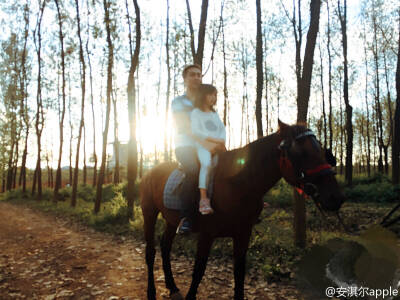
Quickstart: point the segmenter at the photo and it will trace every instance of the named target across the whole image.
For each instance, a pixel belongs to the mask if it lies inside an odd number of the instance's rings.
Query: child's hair
[[[207,95],[209,95],[214,93],[218,90],[213,85],[209,84],[201,84],[198,89],[196,93],[195,98],[194,107],[198,108],[201,110],[203,109],[204,103]],[[215,112],[215,110],[212,106],[211,110],[214,112]]]

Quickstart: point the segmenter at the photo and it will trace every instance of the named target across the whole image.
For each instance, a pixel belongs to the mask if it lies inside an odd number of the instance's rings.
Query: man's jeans
[[[185,174],[185,178],[182,186],[181,195],[184,204],[184,208],[181,212],[181,218],[186,217],[190,219],[193,219],[195,212],[196,203],[195,202],[199,193],[198,186],[199,162],[198,163],[197,151],[195,147],[189,147],[180,147],[175,149],[176,158],[182,166],[183,170]]]

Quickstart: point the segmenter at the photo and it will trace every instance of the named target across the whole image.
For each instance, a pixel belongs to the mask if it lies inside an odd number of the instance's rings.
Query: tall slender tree
[[[26,163],[28,147],[28,140],[30,127],[28,107],[27,100],[28,97],[27,92],[28,79],[27,64],[27,45],[29,33],[29,6],[27,2],[24,7],[24,20],[25,24],[24,35],[24,43],[22,55],[21,60],[21,69],[22,73],[21,86],[20,90],[21,90],[23,101],[23,111],[20,112],[23,116],[25,131],[25,140],[23,153],[19,180],[19,184],[22,188],[23,193],[27,192],[26,191]]]
[[[43,15],[46,4],[45,0],[39,2],[39,10],[35,30],[33,35],[38,61],[37,93],[36,100],[37,107],[35,125],[36,132],[37,138],[37,160],[34,179],[32,190],[33,195],[35,191],[35,184],[37,183],[38,190],[37,197],[38,201],[42,199],[42,184],[41,161],[41,137],[44,125],[44,111],[42,95],[42,59],[41,55],[42,47],[41,24],[42,26]]]
[[[223,121],[224,125],[226,126],[227,124],[228,96],[228,91],[227,74],[226,57],[225,36],[225,25],[222,12],[222,7],[221,9],[221,17],[220,15],[221,21],[222,39],[222,43],[223,63],[223,75],[224,89],[223,87],[224,95],[224,102]]]
[[[384,67],[384,71],[386,86],[386,105],[387,117],[389,125],[389,132],[388,137],[386,140],[386,144],[384,141],[383,146],[384,155],[385,167],[385,174],[388,175],[389,171],[389,166],[388,149],[391,144],[392,144],[393,130],[393,113],[391,96],[389,80],[389,72],[387,64],[387,45],[384,45],[383,50]]]
[[[343,70],[344,74],[343,83],[343,93],[345,105],[346,115],[346,131],[347,135],[346,148],[346,156],[345,177],[347,185],[352,186],[353,168],[353,132],[352,115],[353,109],[349,102],[348,87],[348,69],[347,46],[347,0],[344,0],[343,8],[340,0],[338,0],[338,14],[341,27],[342,37],[343,59]]]
[[[398,40],[397,58],[396,77],[396,102],[394,118],[393,143],[392,152],[392,180],[394,184],[400,184],[400,174],[399,170],[400,166],[399,159],[400,161],[400,8],[398,11],[399,20],[398,27],[398,35],[399,33]]]
[[[363,29],[364,42],[364,46],[365,66],[365,94],[366,116],[366,155],[367,173],[368,177],[370,176],[371,172],[370,159],[371,161],[370,139],[370,131],[369,106],[370,106],[368,102],[368,79],[369,75],[368,70],[368,58],[367,53],[366,38],[366,34],[365,23]]]
[[[261,4],[260,0],[256,0],[256,10],[257,20],[256,24],[257,29],[256,42],[256,66],[257,76],[256,99],[256,107],[255,112],[257,128],[257,137],[259,138],[263,136],[262,115],[262,107],[261,103],[263,87],[263,45],[262,32],[261,9]]]
[[[104,18],[105,28],[106,28],[108,56],[107,77],[106,108],[105,125],[103,133],[103,137],[102,156],[101,164],[96,190],[96,194],[94,210],[96,214],[100,211],[100,207],[102,196],[102,186],[104,181],[106,168],[107,148],[107,143],[109,126],[110,112],[111,101],[112,85],[112,73],[114,58],[114,54],[113,45],[111,37],[111,28],[112,26],[110,16],[110,10],[111,2],[107,0],[103,0],[104,14],[105,14]]]
[[[56,179],[54,188],[53,201],[57,203],[59,196],[59,190],[61,187],[62,176],[61,169],[62,154],[63,150],[64,132],[64,124],[65,112],[66,106],[65,108],[66,94],[65,89],[66,85],[65,72],[65,57],[64,44],[63,21],[63,15],[61,15],[60,6],[58,0],[54,0],[57,10],[58,23],[59,27],[60,52],[61,58],[61,67],[62,77],[61,75],[62,83],[62,102],[60,114],[59,119],[59,130],[60,138],[59,153],[56,174]]]
[[[301,1],[299,0],[297,6],[297,10],[298,20],[296,20],[296,8],[295,1],[293,1],[293,10],[292,17],[289,16],[289,12],[285,9],[286,14],[292,24],[295,41],[296,50],[295,55],[295,70],[297,81],[297,122],[306,124],[307,122],[308,105],[309,101],[311,84],[312,72],[314,60],[314,53],[319,27],[321,0],[310,0],[310,24],[308,30],[303,62],[301,60],[302,38],[303,33],[301,11]],[[306,243],[306,219],[305,198],[294,189],[294,234],[295,244],[299,247],[305,248]]]
[[[81,25],[79,7],[79,0],[75,0],[76,11],[77,31],[78,38],[79,42],[79,58],[81,75],[81,116],[78,130],[78,134],[75,163],[74,175],[72,188],[71,201],[71,206],[74,207],[76,206],[77,191],[79,171],[79,167],[80,145],[81,141],[84,122],[85,95],[86,89],[86,66],[83,49],[83,44],[81,34]]]
[[[323,62],[323,55],[321,47],[322,40],[319,43],[320,64],[320,80],[322,109],[323,125],[322,123],[323,128],[324,138],[324,143],[323,141],[324,148],[327,148],[327,123],[326,116],[325,99],[324,82],[324,78],[323,73],[324,75]]]
[[[328,62],[328,91],[329,113],[328,119],[329,127],[329,149],[332,149],[333,145],[333,134],[332,105],[332,64],[331,43],[331,33],[330,16],[329,1],[326,1],[327,9],[327,40]]]
[[[128,148],[128,168],[127,172],[128,186],[127,198],[128,204],[128,218],[133,219],[133,207],[135,195],[135,183],[137,175],[137,152],[136,129],[136,95],[134,74],[139,62],[139,58],[141,35],[140,11],[137,0],[133,0],[135,10],[136,18],[135,22],[136,26],[136,34],[135,47],[133,52],[131,28],[129,22],[129,33],[130,55],[130,62],[131,62],[128,79],[128,85],[127,89],[128,97],[128,103],[129,125],[130,132]],[[128,21],[129,19],[129,11],[127,7],[128,13]]]
[[[169,32],[170,26],[170,11],[169,0],[167,0],[167,6],[166,27],[166,41],[165,45],[166,49],[166,55],[167,77],[167,84],[166,97],[165,116],[165,120],[164,141],[164,161],[168,161],[169,159],[168,138],[167,130],[166,129],[168,125],[169,108],[171,83],[171,74],[170,57],[169,40],[170,30]]]
[[[89,50],[90,28],[90,26],[89,17],[91,13],[90,10],[90,5],[89,0],[87,0],[87,33],[86,50],[87,58],[89,69],[90,92],[90,95],[91,105],[93,128],[93,151],[92,156],[94,165],[93,168],[93,179],[92,183],[93,187],[95,187],[97,182],[97,164],[96,143],[96,127],[95,116],[94,103],[93,82],[91,58],[91,54]]]

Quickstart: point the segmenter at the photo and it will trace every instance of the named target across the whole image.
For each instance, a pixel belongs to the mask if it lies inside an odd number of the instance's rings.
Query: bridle
[[[283,139],[280,143],[278,147],[280,151],[279,162],[279,166],[282,174],[289,183],[294,186],[299,194],[310,196],[321,213],[327,221],[328,219],[322,208],[321,200],[319,196],[318,189],[314,181],[322,176],[333,175],[337,174],[329,163],[323,163],[311,169],[302,170],[295,170],[294,166],[289,156],[289,151],[292,145],[292,141],[296,141],[305,137],[311,137],[314,144],[318,143],[315,135],[310,129],[304,132],[299,134],[291,140],[287,139]],[[347,228],[338,212],[335,212],[339,222],[348,234],[354,234]],[[289,176],[285,176],[285,174],[289,174]]]
[[[307,137],[312,137],[314,145],[319,142],[316,139],[315,134],[310,130],[301,133],[294,137],[294,139],[284,139],[279,143],[278,149],[280,150],[279,165],[281,171],[287,181],[294,186],[295,186],[300,194],[305,194],[313,198],[319,208],[320,206],[319,195],[317,186],[315,185],[315,181],[319,178],[323,176],[330,175],[334,175],[335,173],[330,164],[326,163],[321,164],[311,169],[301,170],[296,170],[290,158],[289,151],[292,146],[292,141],[297,141],[300,139]]]

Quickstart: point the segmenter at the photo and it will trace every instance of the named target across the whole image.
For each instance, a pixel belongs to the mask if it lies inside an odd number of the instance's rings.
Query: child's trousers
[[[202,147],[198,147],[197,149],[198,157],[200,162],[199,183],[199,188],[202,189],[207,189],[208,185],[209,177],[211,170],[216,166],[217,162],[217,156],[212,157],[211,153],[206,149]]]

